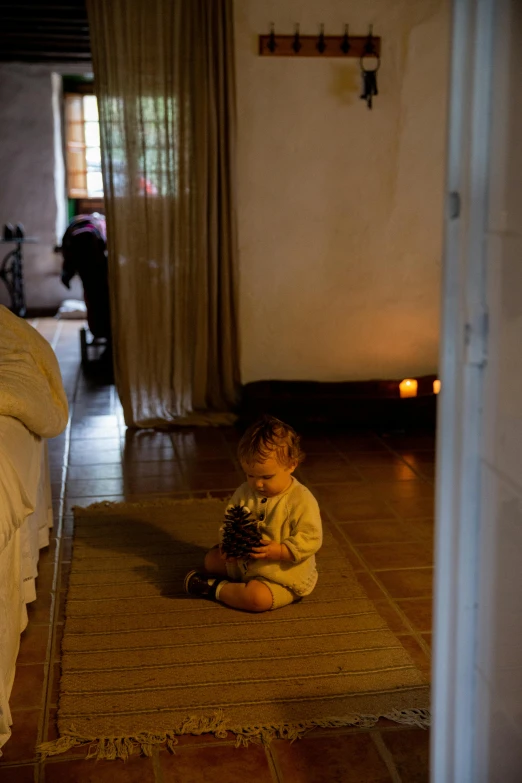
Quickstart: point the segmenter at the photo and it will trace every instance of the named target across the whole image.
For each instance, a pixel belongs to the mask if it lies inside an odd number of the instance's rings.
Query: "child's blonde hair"
[[[265,415],[248,428],[242,437],[238,445],[238,457],[241,462],[248,465],[254,462],[267,460],[274,452],[280,464],[287,466],[292,462],[301,463],[305,456],[300,445],[300,438],[292,427],[271,415]]]

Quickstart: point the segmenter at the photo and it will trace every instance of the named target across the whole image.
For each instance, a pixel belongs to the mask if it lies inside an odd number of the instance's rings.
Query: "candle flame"
[[[409,397],[413,397],[417,396],[417,392],[418,384],[417,380],[413,379],[404,379],[399,385],[399,389],[401,398]]]

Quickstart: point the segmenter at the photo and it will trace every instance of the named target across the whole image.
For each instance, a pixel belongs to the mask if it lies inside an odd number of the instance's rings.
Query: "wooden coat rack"
[[[322,25],[319,35],[300,35],[298,24],[294,35],[280,35],[275,33],[273,25],[270,34],[264,35],[259,35],[259,55],[270,57],[348,57],[361,59],[366,56],[380,58],[381,38],[373,36],[372,25],[367,36],[351,36],[346,25],[344,35],[324,35],[324,25]]]

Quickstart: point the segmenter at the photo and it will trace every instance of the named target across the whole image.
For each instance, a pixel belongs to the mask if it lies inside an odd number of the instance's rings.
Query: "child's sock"
[[[219,597],[221,590],[223,586],[229,584],[228,580],[224,579],[223,579],[221,580],[220,580],[215,589],[214,594],[215,600],[218,601],[220,600]]]

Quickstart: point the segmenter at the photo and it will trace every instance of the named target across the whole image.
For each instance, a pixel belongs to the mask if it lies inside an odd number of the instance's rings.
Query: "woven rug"
[[[182,593],[182,579],[187,570],[202,563],[205,552],[215,543],[226,504],[216,499],[177,501],[163,499],[140,504],[101,504],[75,509],[75,537],[63,639],[57,740],[39,746],[43,756],[64,752],[76,745],[90,743],[89,755],[98,758],[125,758],[136,751],[150,754],[155,743],[174,747],[180,734],[234,733],[238,744],[278,737],[296,739],[315,726],[373,725],[380,715],[400,722],[428,726],[429,689],[424,677],[361,589],[333,531],[325,529],[324,545],[317,557],[320,580],[312,595],[296,604],[263,614],[242,613],[215,602],[188,597]]]

